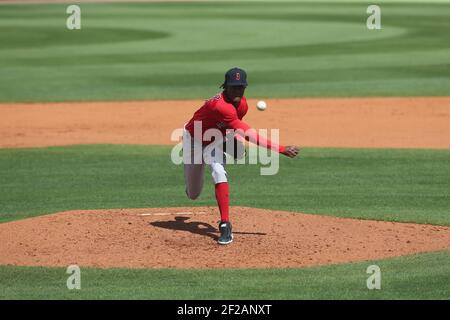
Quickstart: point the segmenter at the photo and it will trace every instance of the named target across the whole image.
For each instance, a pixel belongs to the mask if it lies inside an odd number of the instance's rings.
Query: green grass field
[[[391,96],[448,95],[450,91],[450,36],[449,29],[450,3],[431,4],[415,3],[382,3],[382,30],[367,30],[366,25],[368,3],[363,2],[341,3],[335,1],[328,3],[290,2],[236,2],[230,3],[216,1],[203,3],[171,3],[81,4],[81,30],[70,31],[66,29],[66,5],[14,5],[0,6],[0,66],[3,75],[0,79],[0,101],[122,100],[203,98],[216,92],[223,79],[223,72],[236,64],[249,72],[248,97],[356,96]]]
[[[448,286],[450,275],[448,268],[450,261],[450,252],[446,251],[377,261],[297,269],[236,269],[214,270],[186,270],[164,269],[151,270],[139,269],[81,269],[81,290],[68,290],[66,286],[67,275],[65,268],[41,268],[0,266],[0,299],[168,299],[253,299],[378,299],[450,299],[450,290]],[[366,281],[369,276],[366,272],[368,265],[377,264],[382,272],[381,290],[367,290]]]
[[[82,30],[70,31],[65,28],[67,4],[0,5],[0,102],[123,100],[205,98],[217,92],[225,71],[234,65],[247,69],[249,76],[248,97],[365,96],[450,96],[450,1],[382,3],[382,30],[370,31],[366,29],[367,3],[361,1],[339,2],[274,1],[224,2],[217,1],[193,3],[114,3],[82,4]],[[450,299],[450,251],[376,261],[298,269],[216,270],[170,270],[82,269],[82,291],[67,291],[65,269],[0,266],[0,299]],[[281,170],[277,176],[260,176],[258,166],[229,166],[231,204],[354,218],[450,225],[450,150],[411,150],[307,148],[297,160],[281,159]],[[202,196],[194,203],[184,195],[182,167],[171,165],[168,146],[93,145],[43,148],[0,149],[0,223],[71,209],[127,208],[204,205],[215,205],[212,184],[206,183]],[[382,268],[382,289],[370,291],[366,286],[366,267],[375,263]]]
[[[230,178],[231,204],[235,205],[296,211],[366,219],[427,223],[450,226],[450,197],[448,193],[450,189],[450,150],[409,150],[331,149],[303,149],[301,157],[296,159],[280,158],[280,172],[274,176],[259,176],[259,165],[231,165],[227,168]],[[155,146],[97,145],[88,146],[59,147],[28,149],[0,149],[0,169],[2,183],[0,187],[0,221],[14,220],[41,214],[74,209],[161,207],[215,205],[213,184],[209,172],[205,173],[205,190],[197,201],[188,200],[184,192],[183,167],[173,165],[170,159],[171,146]]]
[[[450,251],[445,252],[354,264],[303,269],[202,271],[176,270],[106,270],[88,269],[84,271],[86,287],[77,293],[68,291],[65,286],[66,270],[55,268],[26,268],[7,266],[0,267],[0,298],[91,299],[347,299],[450,299]],[[258,176],[258,166],[229,166],[232,195],[240,194],[231,200],[233,205],[280,209],[366,219],[401,221],[450,225],[450,198],[447,191],[450,187],[450,151],[331,149],[304,149],[301,159],[282,159],[279,174],[275,176]],[[0,206],[0,221],[9,221],[62,210],[79,209],[214,205],[212,184],[208,184],[199,200],[192,202],[184,195],[182,169],[169,163],[170,147],[126,146],[103,145],[0,150],[1,193]],[[380,292],[369,291],[365,286],[366,269],[371,263],[382,267],[385,286]],[[218,289],[217,282],[227,277],[226,285]]]

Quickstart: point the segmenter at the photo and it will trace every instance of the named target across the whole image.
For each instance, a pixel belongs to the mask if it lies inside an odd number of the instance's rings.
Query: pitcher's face
[[[235,105],[239,105],[240,102],[242,97],[244,96],[244,91],[245,93],[246,86],[240,85],[242,86],[227,86],[226,89],[226,93],[228,100],[234,104]]]

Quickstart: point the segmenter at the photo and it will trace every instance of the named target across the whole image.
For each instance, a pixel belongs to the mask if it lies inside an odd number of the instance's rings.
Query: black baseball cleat
[[[233,240],[232,227],[230,222],[220,222],[219,226],[220,234],[221,234],[218,240],[218,243],[222,245],[225,245],[231,243]]]

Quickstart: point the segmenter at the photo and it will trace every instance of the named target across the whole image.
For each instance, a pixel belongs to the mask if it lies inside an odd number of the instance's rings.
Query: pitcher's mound
[[[125,209],[71,211],[0,224],[0,264],[36,266],[68,266],[72,264],[94,267],[159,268],[241,268],[296,267],[377,259],[436,250],[450,249],[450,227],[337,218],[333,217],[250,208],[232,207],[231,212],[235,242],[225,246],[217,245],[219,215],[215,207],[179,208]]]

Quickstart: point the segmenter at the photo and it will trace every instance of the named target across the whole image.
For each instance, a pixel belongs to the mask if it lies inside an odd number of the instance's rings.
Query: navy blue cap
[[[225,87],[226,85],[231,86],[247,86],[247,76],[246,72],[242,69],[236,67],[227,71],[225,75],[225,81],[222,85],[222,87]]]

